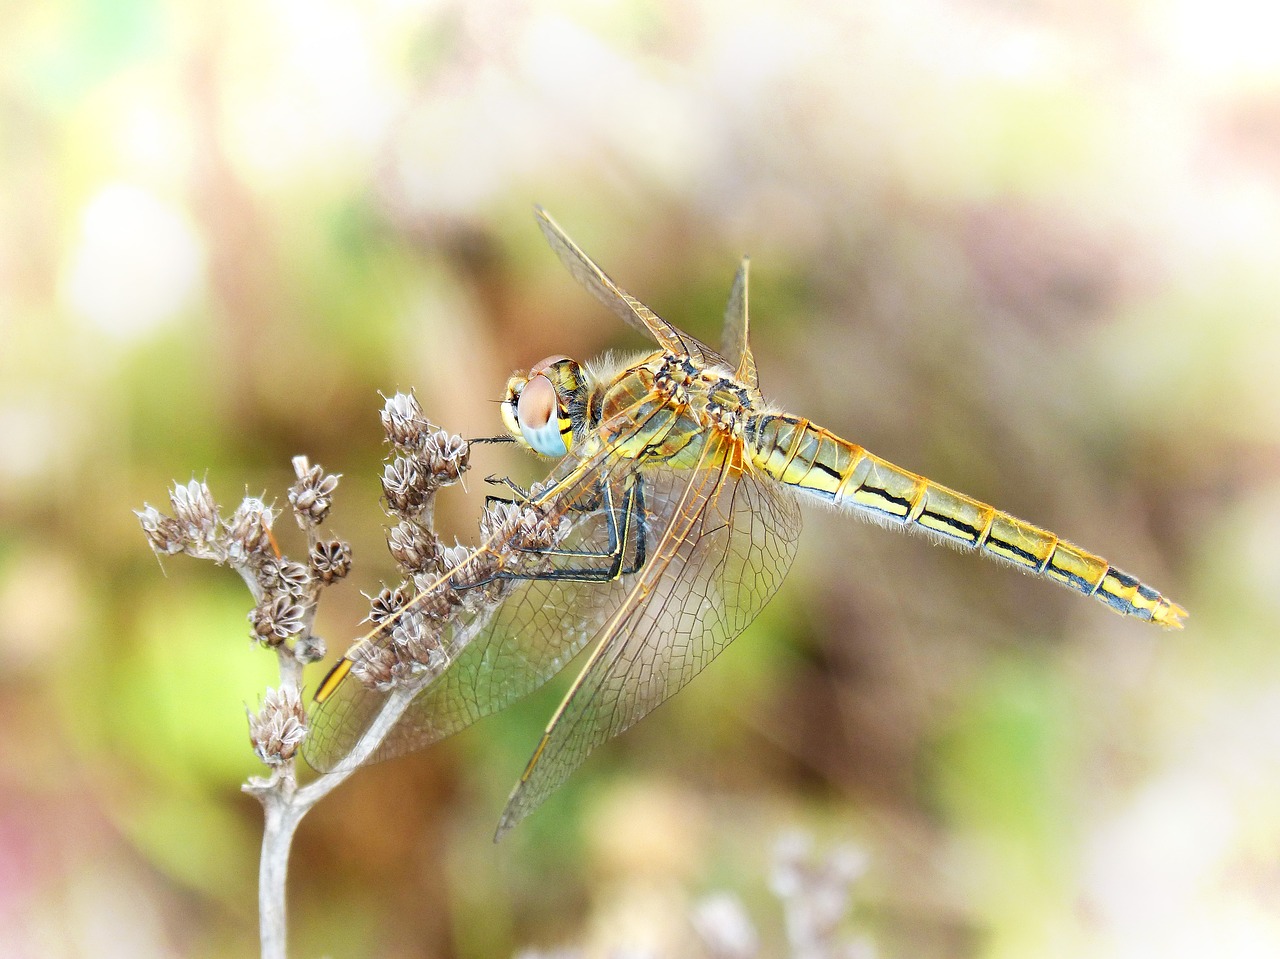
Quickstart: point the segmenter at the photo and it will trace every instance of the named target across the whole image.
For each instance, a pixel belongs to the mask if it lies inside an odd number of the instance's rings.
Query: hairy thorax
[[[659,351],[624,370],[610,381],[598,383],[591,405],[593,413],[598,411],[601,442],[614,445],[617,456],[663,462],[678,469],[696,467],[708,438],[717,435],[741,442],[747,420],[761,406],[759,396],[719,366],[698,366],[688,357]]]

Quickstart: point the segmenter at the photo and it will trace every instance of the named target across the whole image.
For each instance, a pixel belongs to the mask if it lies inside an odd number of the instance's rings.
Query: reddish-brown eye
[[[521,392],[517,405],[517,415],[520,425],[525,429],[539,430],[546,426],[556,411],[556,394],[554,386],[546,376],[533,374]]]
[[[552,355],[534,364],[530,371],[529,378],[533,378],[547,369],[554,364],[569,359],[569,357],[562,355]]]
[[[517,402],[516,419],[521,436],[534,451],[549,457],[562,457],[568,452],[568,443],[561,431],[559,402],[555,387],[547,376],[539,374],[531,377],[521,391]]]

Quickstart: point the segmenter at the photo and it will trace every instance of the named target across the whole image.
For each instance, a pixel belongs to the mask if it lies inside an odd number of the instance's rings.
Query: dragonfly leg
[[[527,550],[549,557],[563,557],[596,562],[572,567],[564,567],[527,573],[505,570],[480,583],[467,584],[467,589],[495,579],[529,579],[586,582],[608,582],[637,571],[644,565],[646,554],[645,511],[642,479],[637,477],[629,481],[620,510],[614,505],[614,494],[608,484],[602,484],[600,495],[603,502],[609,548],[603,551],[549,549],[545,550]]]
[[[627,488],[621,513],[622,523],[620,537],[618,521],[619,512],[613,508],[613,494],[606,485],[598,494],[597,504],[603,501],[610,546],[604,551],[586,551],[559,549],[543,550],[528,550],[546,555],[593,559],[610,559],[613,564],[607,567],[591,567],[580,570],[558,570],[552,572],[583,573],[595,578],[600,574],[607,574],[602,578],[609,579],[638,571],[644,565],[646,545],[644,526],[644,499],[642,481],[635,477]],[[633,530],[635,543],[631,562],[624,566],[621,559],[625,556],[628,536]],[[546,578],[544,573],[536,578]]]
[[[509,498],[494,494],[489,494],[485,496],[484,504],[487,511],[493,509],[495,504],[502,504],[506,505],[527,503],[529,499],[529,493],[508,477],[499,477],[492,475],[485,478],[486,483],[495,486],[507,487],[513,495]]]
[[[490,475],[485,478],[485,482],[490,485],[504,487],[511,491],[514,495],[513,499],[508,500],[498,496],[491,495],[486,497],[486,505],[492,501],[509,503],[514,502],[527,502],[530,494],[509,477],[503,476]]]
[[[528,504],[532,497],[531,492],[519,486],[511,477],[491,475],[485,478],[485,482],[495,486],[507,487],[514,495],[509,499],[496,495],[488,495],[485,499],[486,508],[495,503],[509,504],[513,503]],[[599,509],[602,501],[602,497],[598,487],[596,491],[589,497],[574,503],[570,508],[573,512],[590,512]]]

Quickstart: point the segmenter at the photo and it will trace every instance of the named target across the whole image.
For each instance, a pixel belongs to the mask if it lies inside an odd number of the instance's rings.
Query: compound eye
[[[520,393],[517,403],[517,420],[522,436],[534,451],[547,457],[560,457],[568,453],[568,447],[561,433],[558,412],[558,400],[554,386],[545,375],[532,375]]]
[[[532,375],[521,391],[517,403],[517,415],[522,428],[541,429],[549,422],[556,409],[556,398],[554,386],[545,375]]]
[[[553,355],[541,360],[532,367],[529,374],[530,378],[534,377],[542,373],[554,364],[570,359],[569,357],[562,355]]]

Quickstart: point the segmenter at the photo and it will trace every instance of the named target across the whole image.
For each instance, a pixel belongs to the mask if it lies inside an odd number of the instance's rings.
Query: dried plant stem
[[[380,711],[343,762],[304,787],[298,788],[292,760],[268,779],[253,778],[242,788],[261,802],[264,808],[264,831],[259,874],[259,897],[261,952],[263,959],[286,959],[287,934],[286,901],[288,860],[293,837],[302,818],[321,799],[344,781],[374,753],[429,678],[424,676],[422,682],[395,689],[389,694]]]
[[[264,959],[285,959],[287,952],[287,918],[286,903],[288,863],[292,840],[298,825],[315,800],[299,800],[294,758],[273,769],[270,778],[251,777],[242,789],[259,800],[264,810],[264,828],[259,873],[259,909],[261,954]],[[301,695],[301,665],[287,647],[277,649],[280,668],[281,689]],[[252,577],[245,577],[254,589]]]
[[[183,554],[231,567],[241,576],[253,596],[252,637],[263,647],[276,651],[279,668],[279,687],[266,690],[259,711],[248,710],[250,741],[270,774],[251,778],[241,788],[264,806],[264,829],[259,872],[260,939],[262,959],[285,959],[287,952],[286,890],[290,849],[298,826],[308,810],[374,756],[416,696],[436,677],[445,657],[438,644],[427,648],[421,635],[412,648],[424,658],[400,665],[396,684],[390,686],[369,723],[341,757],[305,787],[298,787],[299,750],[310,726],[303,700],[303,668],[324,657],[324,642],[312,632],[322,589],[347,575],[351,566],[351,546],[342,540],[319,535],[340,479],[300,456],[292,460],[297,482],[288,491],[290,511],[307,538],[305,562],[292,561],[281,553],[272,528],[279,511],[256,497],[247,497],[229,518],[222,516],[205,482],[175,483],[170,492],[172,516],[148,505],[135,513],[153,550],[160,557]],[[397,394],[386,401],[381,420],[394,451],[382,477],[387,510],[401,522],[387,533],[389,549],[408,579],[399,587],[384,590],[372,601],[371,621],[396,623],[414,578],[427,570],[439,575],[439,558],[447,553],[431,527],[435,490],[459,481],[469,462],[467,442],[429,424],[412,395]],[[407,620],[397,635],[415,636]]]
[[[290,847],[298,824],[311,805],[296,802],[296,793],[289,795],[284,790],[270,789],[257,797],[263,802],[265,816],[264,831],[259,874],[259,898],[261,953],[263,959],[285,959],[287,952],[287,929],[286,906],[287,870]]]

